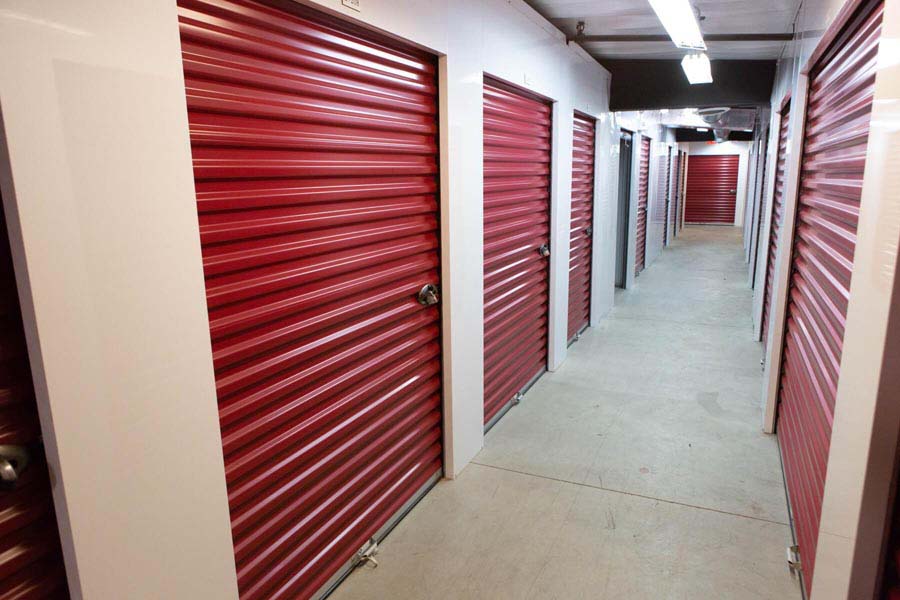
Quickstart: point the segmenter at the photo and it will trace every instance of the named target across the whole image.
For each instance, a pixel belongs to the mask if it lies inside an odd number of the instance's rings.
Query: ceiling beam
[[[793,35],[789,33],[730,33],[726,34],[704,34],[704,40],[708,42],[762,42],[766,41],[775,42],[781,41],[785,42],[793,40]],[[671,42],[671,38],[667,35],[577,35],[569,39],[580,43],[603,42],[607,43],[614,42]]]

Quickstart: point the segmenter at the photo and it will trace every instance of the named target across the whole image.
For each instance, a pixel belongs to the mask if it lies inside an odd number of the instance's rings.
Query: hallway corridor
[[[692,227],[685,230],[651,267],[641,274],[634,289],[617,295],[615,308],[599,327],[588,329],[572,347],[562,369],[544,376],[487,436],[483,450],[457,480],[441,482],[387,537],[378,556],[379,566],[358,568],[331,597],[337,599],[536,599],[559,598],[700,599],[801,598],[797,580],[788,573],[784,550],[791,542],[776,439],[761,432],[759,344],[751,339],[750,302],[738,228]]]

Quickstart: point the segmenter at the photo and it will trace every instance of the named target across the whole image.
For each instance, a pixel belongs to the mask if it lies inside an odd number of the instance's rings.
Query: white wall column
[[[788,140],[785,155],[785,178],[783,186],[782,215],[780,230],[780,241],[775,260],[773,287],[771,291],[770,319],[767,338],[764,342],[766,347],[763,382],[763,431],[774,434],[776,417],[786,313],[788,304],[787,292],[790,281],[793,232],[796,217],[804,126],[808,81],[804,74],[797,79],[792,96]]]
[[[444,424],[444,469],[446,477],[455,478],[482,448],[484,435],[483,336],[483,240],[483,82],[480,42],[481,30],[474,27],[462,29],[448,42],[447,55],[441,58],[440,98],[441,104],[441,194],[443,316],[442,329],[444,369],[443,392]],[[455,21],[481,12],[481,3],[477,0],[460,0],[449,4],[447,18]]]
[[[553,372],[563,363],[567,353],[568,331],[568,298],[570,246],[573,124],[574,114],[569,98],[553,103],[552,156],[551,168],[550,263],[550,287],[549,310],[550,316],[548,336],[548,369]]]
[[[71,594],[76,598],[164,598],[169,599],[238,598],[212,360],[175,3],[5,1],[0,16],[0,94],[5,144],[0,176],[31,361]]]
[[[616,258],[618,225],[618,202],[620,135],[618,126],[614,117],[610,114],[604,114],[597,120],[596,139],[594,208],[592,260],[591,326],[596,326],[611,310],[614,302]]]

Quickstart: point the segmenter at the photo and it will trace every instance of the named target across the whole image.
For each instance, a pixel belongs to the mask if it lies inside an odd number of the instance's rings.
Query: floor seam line
[[[552,481],[614,493],[656,501],[725,515],[757,521],[778,525],[789,526],[789,524],[779,521],[735,513],[723,510],[695,505],[687,503],[664,499],[626,491],[591,484],[584,482],[578,482],[570,480],[546,476],[508,468],[478,462],[473,459],[472,464],[494,469],[542,479]]]
[[[708,269],[683,267],[677,267],[671,268],[671,266],[666,264],[659,264],[662,267],[668,267],[667,271],[671,272],[695,273],[713,273],[736,274],[744,274],[744,270],[739,268],[737,269]],[[659,263],[655,263],[646,269],[649,269],[658,265]],[[652,273],[657,271],[648,271]]]
[[[746,326],[734,325],[716,324],[668,319],[663,319],[648,317],[637,317],[621,316],[610,314],[605,319],[618,320],[645,321],[669,323],[694,326],[699,326],[711,328],[736,329],[742,330],[747,329],[752,335],[752,329]]]
[[[529,587],[526,597],[530,598],[532,592],[540,579],[541,576],[546,569],[549,563],[549,559],[545,558],[542,563],[540,568],[534,577]],[[561,537],[561,528],[556,535],[551,537],[549,545],[545,547],[546,555],[544,556],[549,556],[560,541]],[[574,506],[577,500],[577,493],[572,499],[568,507],[564,521],[567,521],[572,512]]]

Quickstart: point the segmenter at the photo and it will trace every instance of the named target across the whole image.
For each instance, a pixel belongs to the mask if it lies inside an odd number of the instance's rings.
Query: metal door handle
[[[736,194],[736,189],[731,189],[730,188],[729,193]]]
[[[0,482],[8,489],[14,487],[19,478],[20,474],[24,471],[29,462],[29,454],[27,449],[23,446],[11,445],[0,445]]]
[[[427,284],[417,293],[417,301],[424,306],[432,306],[438,304],[440,300],[440,292],[438,287],[433,284]]]
[[[550,249],[548,245],[546,244],[542,244],[538,249],[538,253],[539,253],[541,257],[545,257],[545,258],[550,256]]]
[[[592,226],[588,226],[585,230],[585,234],[587,237],[591,237],[593,233],[593,229]]]

